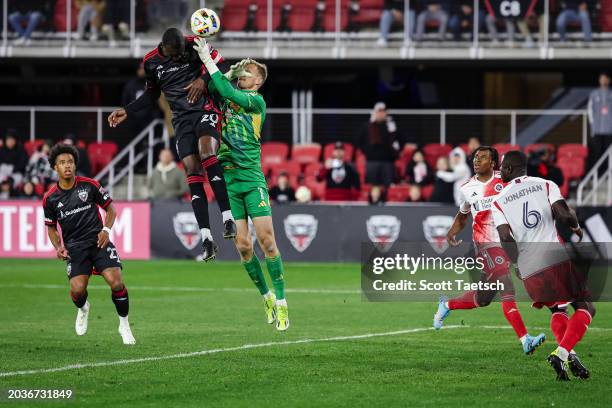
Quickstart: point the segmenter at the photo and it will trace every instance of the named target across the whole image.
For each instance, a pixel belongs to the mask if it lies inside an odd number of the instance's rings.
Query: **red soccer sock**
[[[559,345],[569,352],[573,349],[576,344],[582,339],[592,319],[590,313],[586,310],[582,309],[578,309],[569,320],[567,324],[567,328],[563,337]]]
[[[568,323],[568,314],[564,311],[560,311],[552,314],[550,324],[551,331],[552,331],[558,344],[560,344],[565,334]]]
[[[519,339],[527,334],[527,330],[523,321],[522,317],[514,300],[508,301],[502,301],[501,304],[504,315],[507,320],[514,330],[517,335]]]
[[[463,309],[471,309],[476,308],[479,306],[476,300],[476,291],[469,291],[458,297],[453,299],[448,300],[448,307],[450,310]]]

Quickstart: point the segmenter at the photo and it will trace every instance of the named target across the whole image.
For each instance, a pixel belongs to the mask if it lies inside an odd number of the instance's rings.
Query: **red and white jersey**
[[[499,172],[494,172],[493,176],[486,182],[479,181],[476,175],[471,178],[459,188],[460,206],[460,212],[464,214],[471,213],[473,221],[472,225],[473,229],[473,240],[477,248],[485,248],[495,246],[499,246],[500,239],[492,216],[491,209],[492,202],[495,197],[503,188],[504,184],[500,176]]]
[[[552,204],[563,199],[559,188],[554,182],[537,177],[521,176],[509,182],[493,201],[492,213],[496,227],[505,224],[509,225],[519,250],[518,266],[522,277],[527,277],[544,269],[562,262],[568,259],[561,240],[558,235],[555,224],[552,211]]]

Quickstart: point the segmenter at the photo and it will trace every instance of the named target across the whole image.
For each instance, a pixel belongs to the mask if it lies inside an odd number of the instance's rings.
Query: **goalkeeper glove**
[[[231,66],[229,71],[223,75],[230,81],[244,76],[249,77],[253,75],[247,71],[246,72],[246,67],[249,63],[249,59],[243,59],[243,60]]]
[[[206,40],[202,38],[196,37],[195,40],[195,44],[194,49],[198,54],[201,60],[205,66],[207,71],[211,75],[218,71],[218,67],[213,60],[210,54],[210,47]]]

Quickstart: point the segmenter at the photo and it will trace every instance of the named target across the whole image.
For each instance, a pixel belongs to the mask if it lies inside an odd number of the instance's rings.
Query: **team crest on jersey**
[[[191,250],[196,247],[200,240],[200,232],[195,215],[191,212],[178,212],[173,218],[173,223],[175,234],[186,249]]]
[[[293,247],[299,252],[304,252],[312,242],[316,235],[318,228],[318,221],[312,214],[290,214],[284,221],[284,227],[286,235]]]
[[[366,226],[369,239],[372,241],[377,249],[383,252],[387,252],[392,246],[397,239],[399,235],[401,225],[401,221],[398,217],[390,215],[373,215],[366,222]]]
[[[496,183],[498,184],[495,184],[494,188],[496,192],[499,192],[503,189],[503,185],[500,183]]]
[[[79,191],[78,189],[78,196],[81,201],[86,202],[88,197],[88,191],[84,189],[80,189]]]
[[[500,256],[496,256],[495,261],[496,264],[502,265],[504,262],[504,258]]]
[[[435,215],[433,216],[428,216],[423,222],[423,229],[424,235],[427,240],[436,253],[441,254],[448,249],[448,243],[446,240],[446,235],[453,222],[453,217],[440,215]]]

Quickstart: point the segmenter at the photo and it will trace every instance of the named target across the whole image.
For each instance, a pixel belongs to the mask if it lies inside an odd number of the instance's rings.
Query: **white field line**
[[[136,291],[151,291],[174,292],[256,292],[256,289],[246,288],[221,288],[199,287],[161,286],[132,286],[130,285],[128,289]],[[285,290],[289,293],[338,294],[361,294],[361,290],[357,289],[340,289],[298,288],[289,288]],[[49,284],[0,284],[0,288],[13,288],[36,289],[69,289],[69,285]],[[88,285],[88,289],[97,290],[108,290],[108,286],[102,285]]]
[[[425,328],[417,328],[386,332],[376,333],[369,333],[358,335],[342,336],[314,339],[306,339],[286,341],[249,344],[233,347],[212,349],[193,352],[175,354],[171,355],[147,357],[91,363],[80,363],[59,367],[43,369],[26,370],[9,372],[0,372],[0,377],[7,377],[31,375],[50,373],[81,369],[133,364],[176,359],[197,357],[207,355],[251,349],[290,345],[325,342],[346,341],[356,340],[379,337],[400,335],[435,330],[431,327]],[[446,326],[442,329],[449,329],[464,328],[469,326],[463,326],[455,325],[453,326]]]

